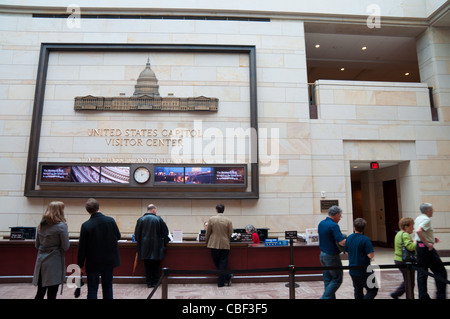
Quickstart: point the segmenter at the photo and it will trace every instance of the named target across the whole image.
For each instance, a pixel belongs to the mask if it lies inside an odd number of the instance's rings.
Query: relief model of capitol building
[[[216,112],[218,109],[218,98],[211,98],[202,96],[182,98],[169,96],[170,97],[161,97],[159,93],[159,88],[158,81],[150,66],[150,62],[148,60],[145,68],[140,74],[136,84],[134,93],[132,97],[103,97],[90,95],[82,97],[75,97],[74,110],[123,111],[134,110],[138,111],[141,110],[145,111],[149,110],[170,111],[212,111]]]

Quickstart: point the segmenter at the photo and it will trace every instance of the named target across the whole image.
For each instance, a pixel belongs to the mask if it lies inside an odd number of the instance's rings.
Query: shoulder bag
[[[404,245],[403,238],[404,231],[401,235],[402,256],[402,261],[404,262],[415,263],[417,260],[415,252],[412,252],[407,249]]]

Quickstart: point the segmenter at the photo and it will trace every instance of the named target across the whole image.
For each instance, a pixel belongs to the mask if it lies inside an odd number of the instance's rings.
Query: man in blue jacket
[[[97,299],[97,295],[99,283],[99,277],[101,274],[102,290],[104,299],[113,299],[113,289],[112,285],[114,268],[120,266],[120,259],[118,245],[118,240],[122,237],[114,219],[99,212],[99,204],[96,199],[91,198],[86,201],[85,208],[90,215],[90,219],[82,224],[80,232],[77,263],[82,269],[85,263],[85,269],[87,277],[88,292],[87,299]]]
[[[345,237],[341,232],[338,223],[341,220],[342,210],[339,206],[331,206],[328,211],[328,217],[319,223],[318,227],[319,241],[319,247],[321,251],[320,258],[321,265],[325,267],[342,267],[342,263],[339,254],[341,252],[337,245],[344,246],[345,244]],[[336,299],[335,293],[343,282],[343,273],[342,269],[323,270],[324,287],[325,289],[321,299]]]

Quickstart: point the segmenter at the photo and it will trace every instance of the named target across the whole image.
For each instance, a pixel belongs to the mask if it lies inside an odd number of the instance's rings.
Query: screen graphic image
[[[155,184],[184,184],[184,167],[162,166],[156,166],[154,172]]]
[[[214,184],[214,168],[212,167],[185,167],[185,183],[188,184]]]

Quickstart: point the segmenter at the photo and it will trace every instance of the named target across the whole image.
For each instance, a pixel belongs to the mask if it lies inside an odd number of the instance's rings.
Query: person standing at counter
[[[223,215],[225,207],[221,204],[217,204],[216,209],[217,215],[210,218],[208,222],[206,233],[206,240],[207,248],[211,249],[212,258],[216,267],[219,271],[228,269],[228,260],[230,248],[230,240],[233,230],[232,222]],[[231,283],[232,274],[219,274],[218,281],[218,287],[223,287],[226,282],[229,286]]]
[[[341,251],[337,245],[344,247],[346,241],[344,236],[341,232],[338,223],[341,220],[342,210],[339,206],[331,206],[328,211],[328,217],[319,223],[318,227],[319,241],[319,247],[321,251],[320,258],[321,265],[325,267],[341,267],[342,263],[339,255]],[[324,292],[321,299],[336,299],[335,294],[341,285],[343,280],[343,269],[338,269],[334,270],[323,270],[324,288]]]
[[[85,271],[86,269],[88,291],[87,296],[88,299],[97,299],[97,295],[99,283],[99,276],[101,276],[103,299],[113,299],[113,268],[120,266],[120,258],[118,245],[118,241],[121,237],[121,234],[114,219],[99,212],[99,203],[95,198],[89,198],[85,205],[86,210],[90,215],[90,219],[82,224],[80,232],[77,263],[82,268],[86,264]]]
[[[37,235],[35,245],[38,251],[32,283],[38,287],[35,299],[43,299],[46,293],[48,299],[56,299],[59,285],[63,283],[65,278],[65,252],[69,247],[69,240],[68,229],[64,215],[64,203],[59,201],[52,201],[49,205],[42,217],[42,219],[38,227]]]
[[[164,260],[164,251],[166,244],[170,241],[168,227],[162,218],[156,215],[157,211],[157,207],[151,203],[147,208],[147,212],[141,217],[137,221],[135,229],[135,239],[137,242],[137,251],[139,260],[144,260],[147,287],[151,288],[156,286],[160,278],[160,263],[163,258]]]

